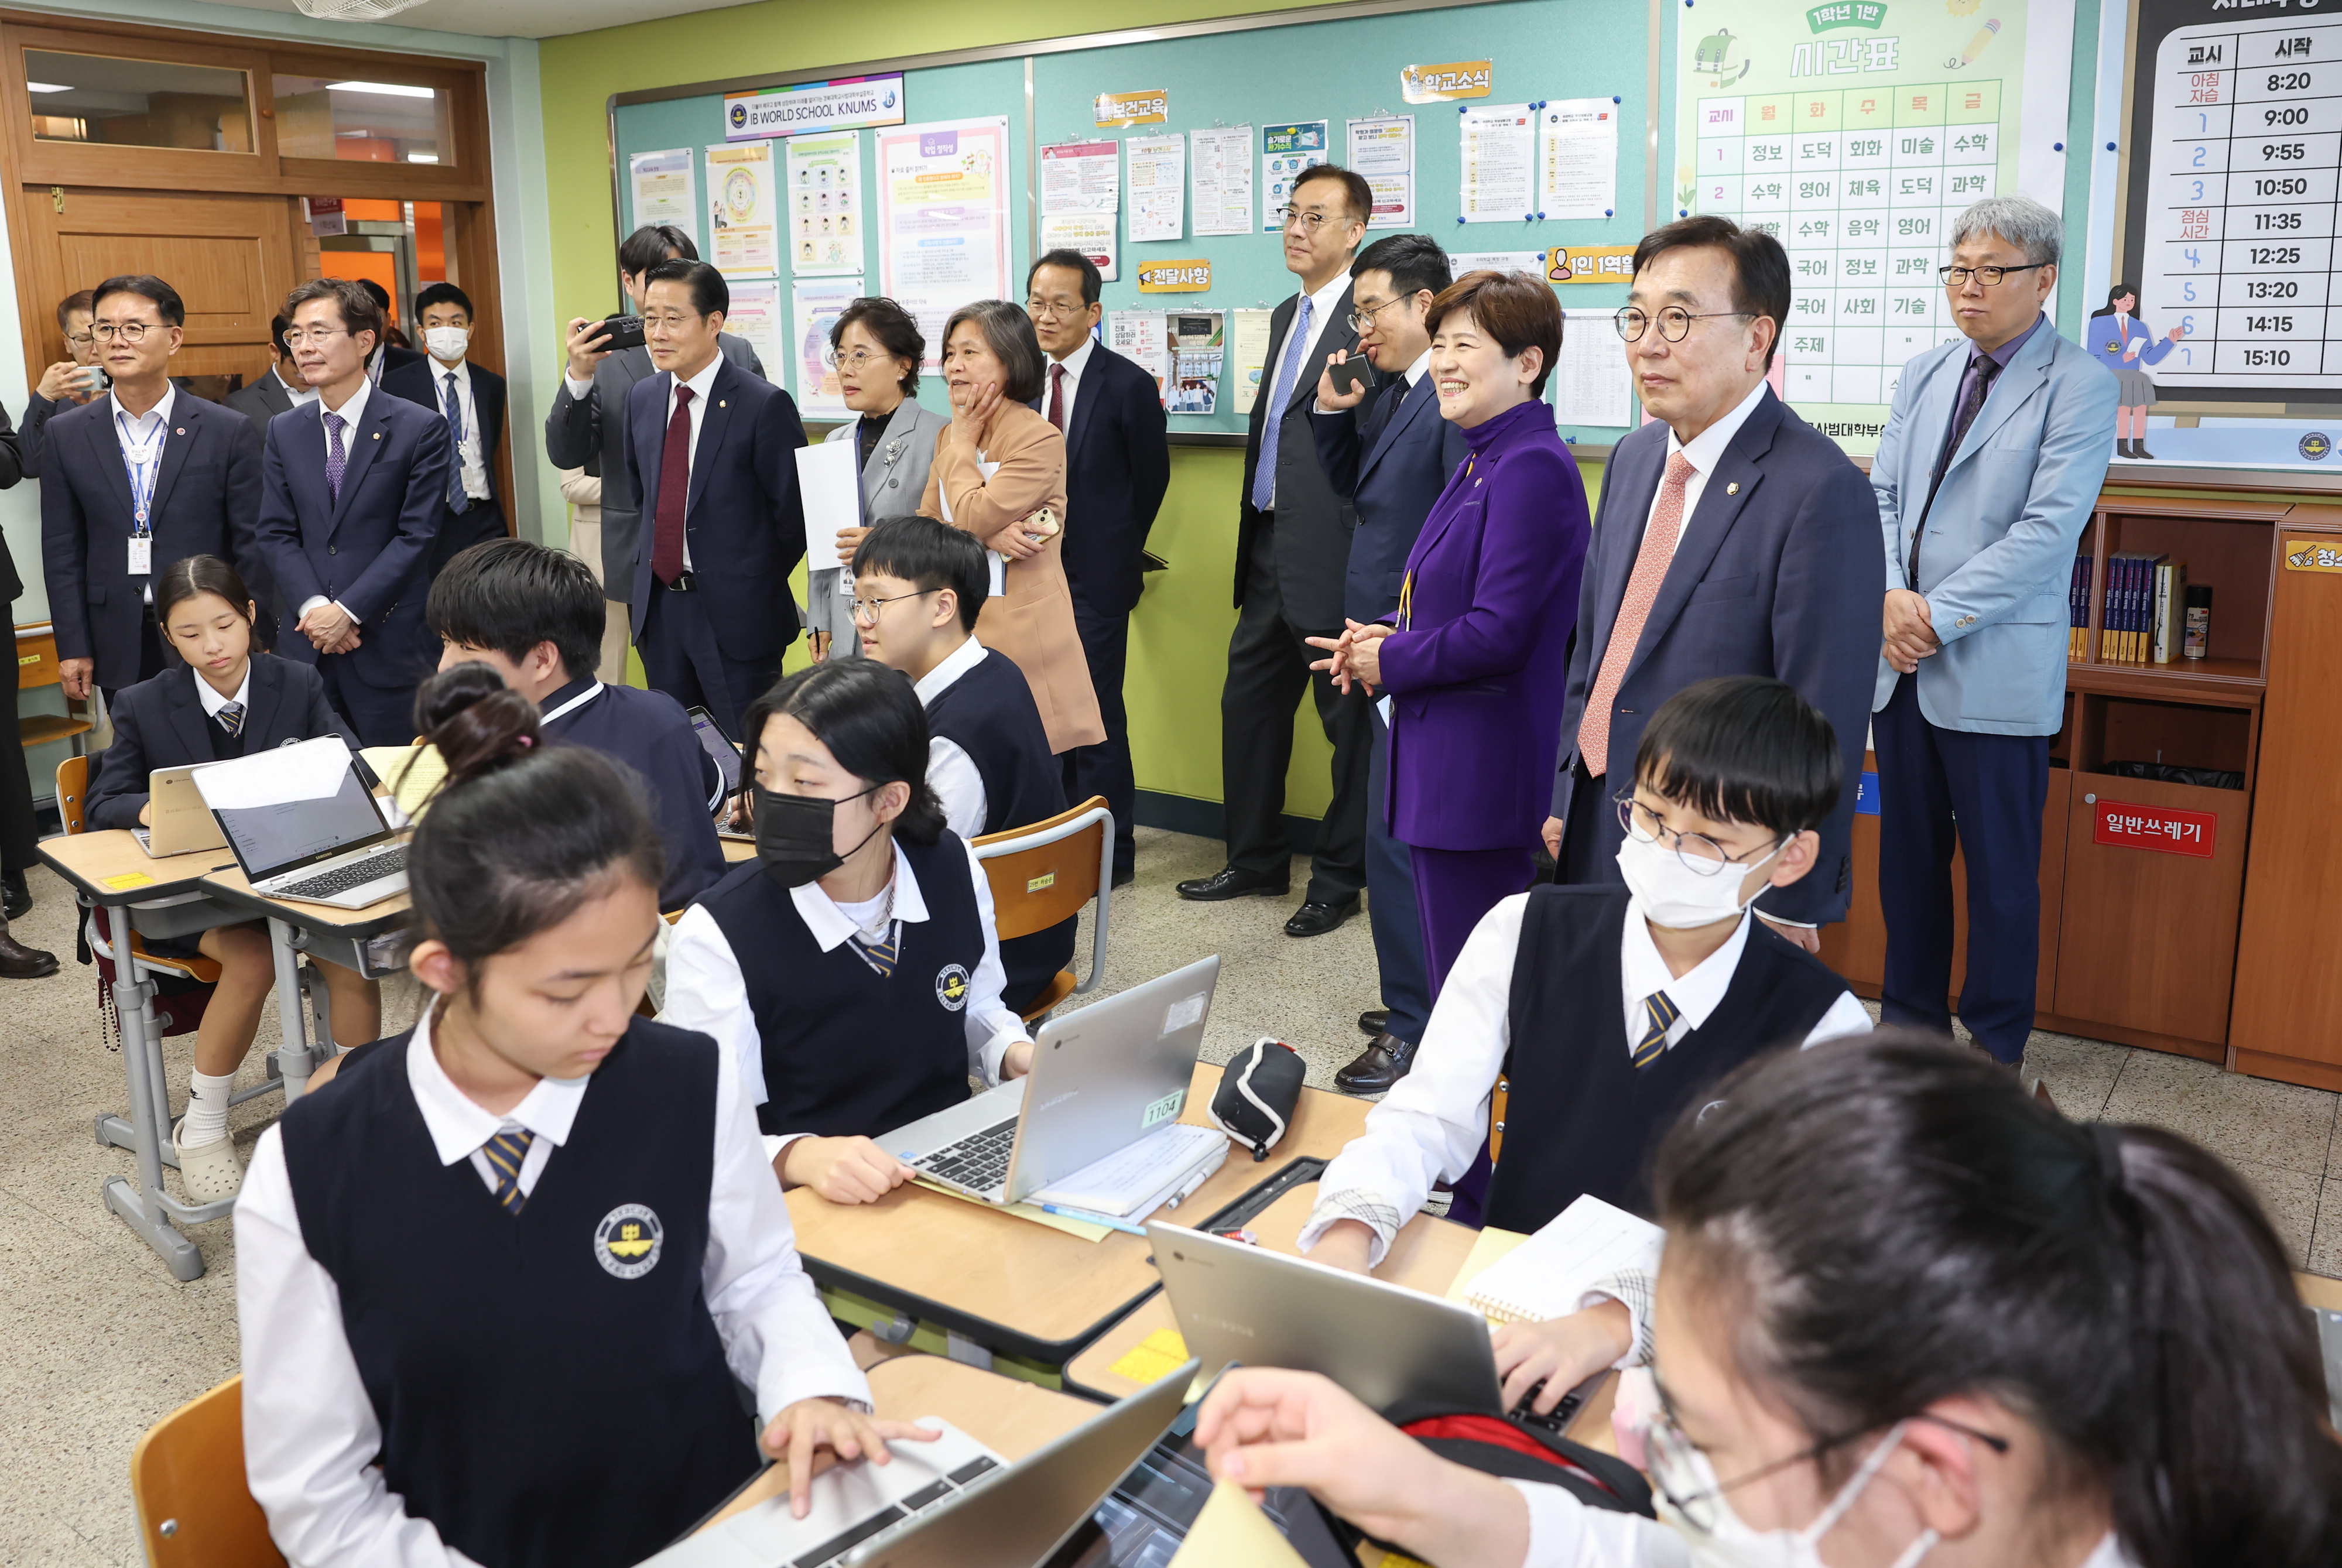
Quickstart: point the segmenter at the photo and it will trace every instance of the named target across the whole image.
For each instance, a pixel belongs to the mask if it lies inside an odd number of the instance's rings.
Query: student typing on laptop
[[[706,1032],[737,1056],[776,1169],[786,1185],[809,1185],[834,1203],[874,1202],[911,1176],[910,1168],[872,1142],[875,1136],[966,1100],[971,1076],[989,1086],[1028,1071],[1033,1043],[1019,1017],[1001,1003],[1003,978],[987,877],[971,852],[948,828],[926,776],[930,749],[926,718],[908,678],[867,659],[820,664],[785,679],[750,706],[758,861],[736,867],[687,910],[673,934],[662,1022]]]
[[[88,795],[85,821],[92,829],[135,828],[148,821],[152,772],[226,760],[331,734],[357,744],[329,704],[315,668],[251,649],[254,603],[236,571],[217,556],[195,555],[174,562],[153,580],[157,622],[182,663],[116,694],[111,711],[115,734]],[[150,949],[184,957],[197,952],[221,964],[222,974],[198,1025],[187,1110],[172,1132],[189,1199],[206,1203],[235,1196],[243,1175],[227,1129],[229,1096],[275,982],[274,958],[263,922],[207,929],[195,938],[155,939]],[[314,957],[330,986],[333,1034],[345,1045],[374,1040],[380,1025],[379,986],[340,965]]]

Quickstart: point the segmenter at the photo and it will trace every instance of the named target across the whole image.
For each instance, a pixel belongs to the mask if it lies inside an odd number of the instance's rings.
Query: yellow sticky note
[[[104,879],[104,884],[113,890],[123,891],[143,886],[154,885],[156,879],[144,873],[129,873]]]
[[[1217,1483],[1168,1568],[1306,1568],[1305,1561],[1242,1487],[1225,1481]]]
[[[1111,1364],[1110,1373],[1143,1384],[1150,1384],[1172,1373],[1188,1360],[1188,1352],[1176,1328],[1157,1329]]]
[[[434,745],[381,746],[362,748],[361,754],[393,793],[393,799],[410,818],[416,818],[446,775],[445,763]]]

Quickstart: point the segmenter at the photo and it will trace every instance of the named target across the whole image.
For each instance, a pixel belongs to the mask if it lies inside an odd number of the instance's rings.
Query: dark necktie
[[[463,481],[465,428],[456,376],[453,371],[445,375],[445,415],[449,427],[453,449],[453,456],[447,482],[445,501],[450,512],[460,514],[467,509],[470,501]]]
[[[346,468],[346,455],[342,434],[345,421],[337,413],[325,413],[322,417],[329,436],[329,447],[326,462],[326,475],[332,498],[336,504]]]
[[[660,474],[660,491],[655,516],[654,575],[662,584],[671,584],[685,570],[685,528],[691,457],[689,405],[695,394],[689,386],[676,385],[675,405],[665,437]]]
[[[517,1215],[527,1199],[519,1187],[519,1177],[535,1134],[525,1129],[499,1130],[485,1144],[484,1151],[495,1174],[495,1198],[509,1214]]]
[[[1049,423],[1062,434],[1065,429],[1064,406],[1064,382],[1066,372],[1062,363],[1051,365],[1051,394],[1046,416]]]
[[[240,733],[245,715],[245,705],[238,702],[231,701],[222,705],[215,714],[216,721],[224,731],[231,737],[236,737]]]
[[[1403,375],[1377,401],[1377,407],[1369,417],[1370,430],[1365,437],[1365,445],[1369,450],[1397,419],[1412,389],[1412,383]]]
[[[1984,354],[1973,355],[1961,382],[1955,414],[1931,481],[1927,504],[1920,515],[1920,526],[1915,528],[1907,581],[1913,592],[1918,591],[1918,564],[1925,522],[1935,494],[1959,446],[1974,423],[2002,367],[1997,361]]]
[[[1653,994],[1643,1000],[1647,1026],[1634,1048],[1631,1056],[1632,1065],[1639,1070],[1649,1067],[1664,1056],[1668,1032],[1680,1015],[1679,1011],[1663,991]]]

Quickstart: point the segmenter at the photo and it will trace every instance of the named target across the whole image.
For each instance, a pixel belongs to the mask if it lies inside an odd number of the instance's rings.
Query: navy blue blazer
[[[1764,914],[1818,924],[1844,918],[1850,891],[1852,821],[1867,739],[1886,582],[1876,499],[1868,481],[1842,452],[1767,391],[1729,444],[1688,520],[1618,690],[1609,726],[1607,790],[1622,790],[1650,714],[1670,696],[1702,679],[1741,673],[1773,676],[1795,687],[1830,721],[1840,748],[1844,780],[1837,807],[1820,829],[1820,855],[1815,869],[1795,884],[1763,894]],[[1619,441],[1606,467],[1581,593],[1560,740],[1553,814],[1566,819],[1588,692],[1605,655],[1666,464],[1669,428],[1655,420]]]
[[[444,494],[453,448],[444,419],[376,387],[368,393],[359,425],[345,434],[348,456],[338,503],[327,484],[322,403],[311,403],[272,420],[265,444],[258,542],[281,595],[280,646],[286,657],[315,664],[318,656],[306,636],[295,630],[302,604],[319,594],[340,603],[358,620],[360,645],[347,655],[353,674],[379,690],[411,687],[436,666],[439,648],[424,618],[428,559],[444,511]]]
[[[1153,378],[1126,358],[1098,344],[1092,348],[1079,384],[1066,433],[1066,512],[1062,559],[1071,592],[1086,607],[1108,615],[1127,614],[1136,606],[1144,586],[1144,548],[1169,483],[1166,416]],[[1042,396],[1031,405],[1046,416],[1046,372]]]
[[[496,456],[505,431],[507,391],[505,378],[475,363],[468,365],[475,414],[483,434],[482,450],[493,499],[508,516],[511,511],[500,488]],[[378,389],[422,405],[445,421],[445,410],[441,396],[445,371],[426,355],[418,362],[395,363],[385,369]],[[460,463],[450,437],[450,463]]]
[[[795,454],[806,441],[790,394],[725,358],[711,384],[691,466],[686,516],[686,539],[695,578],[725,655],[742,662],[768,657],[794,641],[800,625],[787,575],[805,554],[805,533]],[[662,461],[673,375],[663,371],[636,383],[628,394],[626,463],[628,488],[641,498],[631,604],[633,636],[642,638],[651,591]]]
[[[700,744],[681,705],[667,694],[605,683],[595,699],[544,724],[550,738],[600,750],[632,769],[648,785],[648,801],[666,849],[666,871],[659,899],[662,910],[682,909],[727,871],[708,804],[720,782],[716,764]],[[539,705],[548,714],[585,692],[596,680],[590,674],[547,694]]]
[[[193,668],[183,664],[117,692],[110,712],[115,733],[86,801],[86,821],[91,829],[135,827],[149,798],[150,774],[156,769],[198,764],[221,760],[213,742],[218,733],[201,704],[195,687],[201,677]],[[251,654],[249,707],[242,734],[245,754],[336,734],[355,752],[361,743],[327,701],[322,679],[313,667],[255,650]]]
[[[135,683],[141,662],[141,625],[147,577],[129,574],[126,543],[135,532],[132,494],[110,396],[77,406],[61,406],[48,421],[45,444],[49,466],[41,491],[43,568],[60,658],[95,658],[97,684],[108,690]],[[254,534],[261,491],[262,443],[251,422],[240,414],[184,393],[175,393],[152,502],[152,563],[155,572],[195,554],[217,555],[234,564],[260,604],[269,604],[269,580]]]
[[[1354,410],[1320,414],[1312,404],[1311,423],[1322,467],[1335,494],[1353,501],[1356,520],[1350,542],[1344,607],[1346,617],[1365,624],[1389,619],[1396,614],[1406,562],[1428,514],[1469,448],[1463,429],[1441,416],[1428,369],[1394,416],[1387,406],[1399,383],[1397,377],[1377,390],[1362,425]]]

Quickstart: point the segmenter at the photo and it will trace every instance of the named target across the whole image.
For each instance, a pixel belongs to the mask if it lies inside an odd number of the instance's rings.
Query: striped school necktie
[[[493,1135],[483,1149],[495,1174],[495,1197],[506,1213],[517,1216],[527,1199],[520,1189],[519,1177],[535,1134],[525,1129],[505,1129]]]
[[[238,702],[231,701],[222,705],[215,714],[216,722],[230,737],[239,736],[245,714],[245,705]]]
[[[1643,999],[1647,1023],[1645,1032],[1635,1046],[1631,1060],[1636,1070],[1646,1068],[1661,1059],[1665,1053],[1668,1032],[1680,1015],[1678,1010],[1663,991]]]
[[[892,977],[899,957],[900,922],[890,922],[884,943],[872,943],[856,933],[848,939],[856,952],[871,968],[882,977]]]

